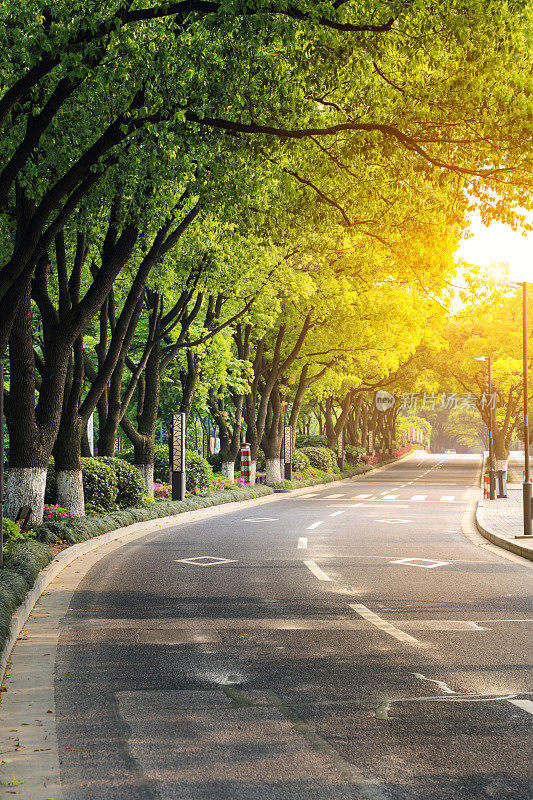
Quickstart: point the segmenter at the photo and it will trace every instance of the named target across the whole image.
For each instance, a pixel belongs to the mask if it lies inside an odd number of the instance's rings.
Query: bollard
[[[490,496],[490,480],[488,475],[484,475],[484,498],[489,500]]]
[[[242,477],[247,484],[251,483],[251,449],[249,444],[245,443],[241,445],[240,456],[241,454],[241,479]]]

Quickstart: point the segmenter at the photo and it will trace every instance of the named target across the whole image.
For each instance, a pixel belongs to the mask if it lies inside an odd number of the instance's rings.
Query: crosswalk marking
[[[390,494],[386,495],[381,499],[386,500],[393,500],[398,499],[399,495],[395,494]]]
[[[422,501],[426,499],[427,497],[427,495],[415,495],[411,497],[411,500],[416,501]]]
[[[359,494],[349,499],[355,500],[364,499],[372,497],[372,495],[370,494]]]
[[[345,497],[345,493],[340,493],[342,494],[335,494],[329,495],[324,497],[324,499],[336,499]]]
[[[454,501],[455,497],[454,495],[445,495],[440,498],[441,503],[442,502],[451,501]]]

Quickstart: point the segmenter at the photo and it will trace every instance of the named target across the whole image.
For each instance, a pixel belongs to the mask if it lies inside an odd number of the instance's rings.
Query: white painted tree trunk
[[[502,471],[506,472],[507,470],[507,466],[508,460],[495,460],[495,469],[498,471]]]
[[[278,483],[282,480],[281,469],[281,461],[277,458],[275,459],[266,459],[266,484],[270,485]]]
[[[235,468],[234,462],[224,461],[222,463],[222,476],[232,482],[234,481],[234,466]]]
[[[22,468],[9,467],[6,489],[5,515],[14,520],[20,508],[25,505],[29,505],[32,510],[30,521],[30,525],[36,525],[42,522],[47,469],[42,467]]]
[[[251,485],[255,484],[257,469],[257,461],[251,461],[251,477],[250,481]]]
[[[67,510],[75,516],[84,516],[85,512],[83,482],[81,470],[62,470],[57,472],[57,496],[59,505]]]
[[[135,464],[136,468],[141,472],[143,479],[145,483],[145,492],[149,497],[154,498],[153,476],[154,478],[154,464],[152,463],[150,464]]]

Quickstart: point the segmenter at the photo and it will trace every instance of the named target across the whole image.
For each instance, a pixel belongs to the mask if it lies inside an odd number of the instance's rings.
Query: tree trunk
[[[228,480],[234,483],[234,474],[235,464],[234,460],[232,461],[222,461],[222,476]]]
[[[281,468],[281,462],[279,458],[266,458],[266,475],[265,480],[267,485],[271,485],[279,483],[282,479]]]
[[[47,467],[41,466],[20,468],[10,466],[7,477],[6,488],[5,516],[14,520],[22,506],[31,506],[32,512],[29,521],[30,525],[37,525],[42,522],[43,516],[44,497],[46,484]]]

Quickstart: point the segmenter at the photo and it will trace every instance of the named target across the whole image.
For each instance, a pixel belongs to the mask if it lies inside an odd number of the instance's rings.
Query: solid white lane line
[[[344,513],[345,513],[345,510],[341,510],[334,512],[328,516],[335,517]]]
[[[300,537],[298,540],[298,548],[301,549],[307,549],[307,541],[308,543],[307,537]]]
[[[303,563],[318,580],[323,581],[329,581],[333,580],[318,566],[314,560],[304,560]]]
[[[318,521],[314,523],[313,523],[307,527],[307,530],[313,530],[319,526],[323,524],[323,521]]]
[[[412,636],[397,628],[390,623],[386,621],[362,604],[348,604],[351,609],[364,619],[379,629],[402,642],[412,644],[420,644],[419,640]]]
[[[427,497],[427,495],[415,495],[410,498],[410,499],[414,501],[422,501],[426,499]]]
[[[529,713],[529,714],[533,714],[533,701],[530,700],[515,699],[507,701],[516,706]]]
[[[340,493],[342,494],[334,494],[326,496],[322,499],[336,499],[340,498],[345,497],[345,493]]]

